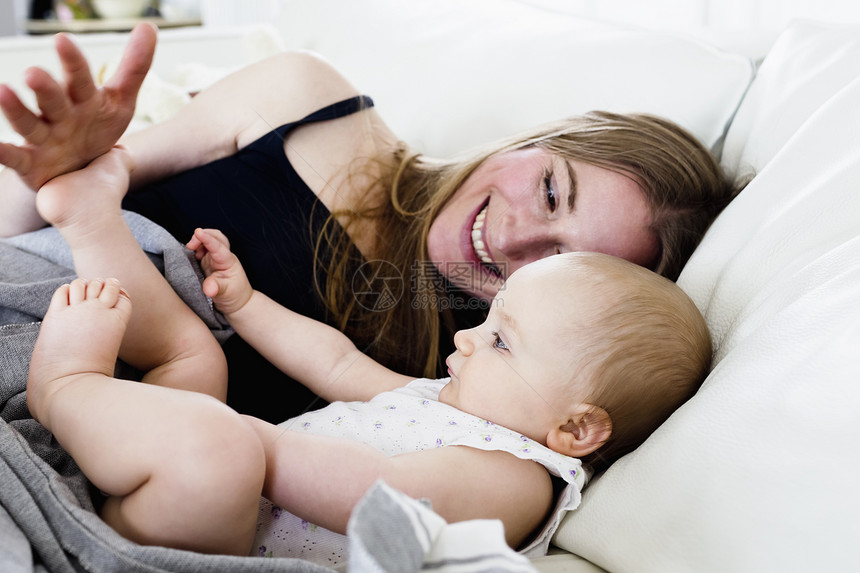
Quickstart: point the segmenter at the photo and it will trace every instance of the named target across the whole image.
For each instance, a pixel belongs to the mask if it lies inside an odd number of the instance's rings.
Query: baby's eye
[[[497,332],[493,333],[494,340],[492,345],[495,348],[506,350],[508,349],[507,345],[502,340]]]

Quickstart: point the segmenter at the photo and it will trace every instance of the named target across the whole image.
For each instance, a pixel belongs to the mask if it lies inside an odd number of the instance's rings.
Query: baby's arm
[[[220,231],[197,229],[187,247],[195,251],[206,276],[203,285],[204,293],[212,298],[218,310],[222,312],[239,335],[272,363],[288,375],[304,384],[316,394],[328,401],[368,400],[380,392],[403,386],[413,379],[393,372],[361,353],[346,336],[334,328],[289,310],[258,291],[253,290],[238,259],[229,249],[229,242]]]
[[[263,494],[275,504],[302,518],[336,532],[344,533],[353,507],[378,478],[412,497],[429,499],[434,510],[449,522],[473,519],[499,519],[504,523],[507,541],[511,547],[518,548],[545,519],[554,501],[551,480],[545,469],[535,462],[520,459],[506,452],[481,450],[462,446],[445,447],[388,457],[370,446],[354,441],[287,430],[256,419],[248,418],[262,439],[266,451],[267,469]]]

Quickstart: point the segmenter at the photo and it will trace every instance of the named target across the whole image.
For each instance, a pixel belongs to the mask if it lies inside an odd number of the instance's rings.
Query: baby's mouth
[[[471,238],[472,246],[476,256],[484,268],[497,277],[503,278],[501,273],[491,257],[484,241],[483,231],[486,220],[486,215],[488,208],[488,203],[477,215],[473,224],[471,232]]]

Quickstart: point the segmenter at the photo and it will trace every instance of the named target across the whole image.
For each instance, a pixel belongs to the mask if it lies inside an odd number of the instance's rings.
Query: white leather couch
[[[293,0],[280,19],[267,29],[184,30],[163,32],[151,86],[137,124],[153,121],[183,101],[173,88],[209,81],[226,70],[280,48],[314,49],[330,59],[376,102],[381,114],[405,140],[431,155],[449,155],[532,124],[597,108],[663,114],[689,129],[717,153],[729,174],[756,176],[713,225],[678,280],[704,313],[715,339],[715,368],[700,391],[641,446],[587,486],[581,507],[568,515],[554,538],[555,554],[532,562],[541,571],[681,572],[860,571],[860,194],[860,27],[799,22],[786,28],[760,63],[684,37],[586,21],[514,0],[413,1],[407,6],[394,0]],[[0,43],[0,81],[17,82],[25,64],[52,62],[47,38],[15,38]],[[81,38],[93,62],[108,65],[123,37]]]

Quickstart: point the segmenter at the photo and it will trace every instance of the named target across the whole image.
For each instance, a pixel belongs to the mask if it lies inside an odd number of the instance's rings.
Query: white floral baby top
[[[369,444],[389,456],[438,447],[457,445],[487,450],[503,450],[523,459],[533,460],[541,464],[553,475],[566,481],[567,485],[559,496],[555,509],[539,535],[520,552],[531,558],[543,555],[563,515],[579,505],[581,488],[585,485],[586,475],[579,460],[558,453],[518,433],[461,411],[438,401],[439,392],[449,379],[418,379],[402,388],[380,394],[368,402],[334,402],[323,409],[306,413],[280,424],[285,429],[353,439]],[[346,560],[346,537],[304,521],[262,499],[253,554],[270,557],[295,557],[334,567]]]

